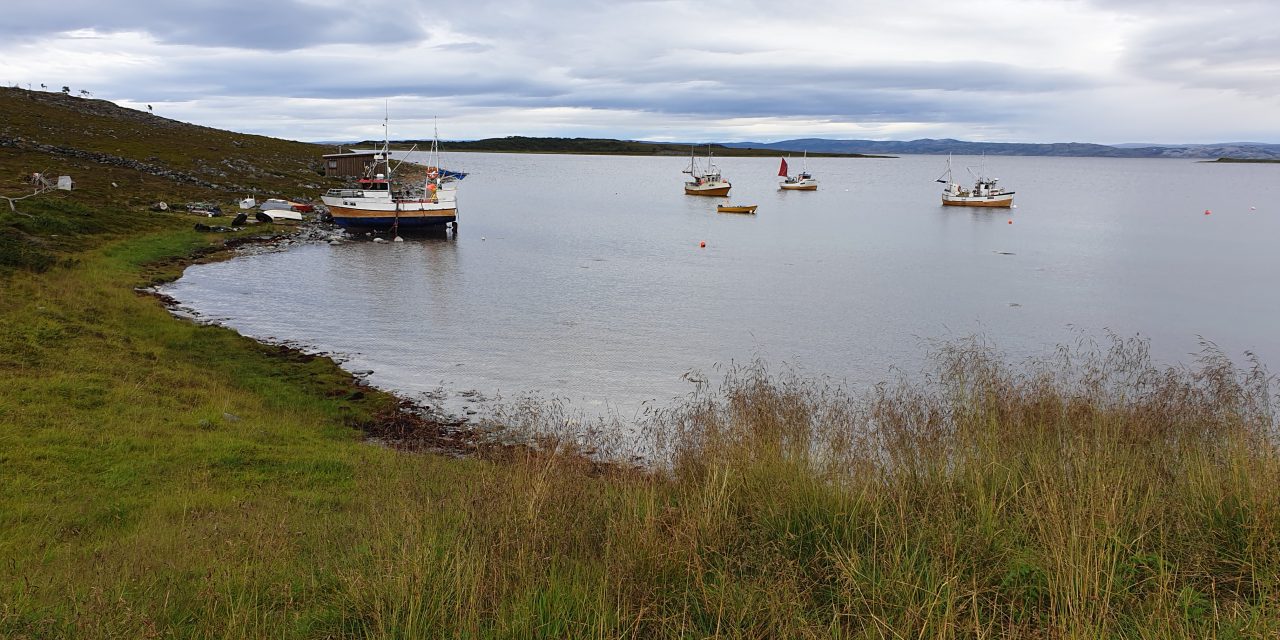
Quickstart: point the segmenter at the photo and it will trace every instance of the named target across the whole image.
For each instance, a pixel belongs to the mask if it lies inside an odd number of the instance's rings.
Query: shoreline
[[[170,276],[151,277],[147,285],[134,288],[138,294],[154,299],[177,321],[184,321],[233,333],[273,351],[278,359],[306,362],[320,357],[348,375],[349,398],[360,399],[369,394],[381,394],[393,399],[393,408],[380,410],[371,419],[359,421],[352,425],[363,433],[365,441],[404,451],[433,453],[456,458],[475,456],[498,444],[486,440],[484,431],[465,417],[438,413],[435,408],[366,382],[359,373],[347,370],[331,354],[311,351],[300,345],[273,342],[247,336],[221,323],[203,321],[198,313],[184,307],[180,301],[162,292],[160,288],[181,278],[189,266],[232,260],[242,256],[247,249],[258,246],[271,251],[286,251],[290,245],[326,242],[325,238],[296,240],[303,233],[331,231],[325,223],[305,222],[282,231],[263,229],[264,233],[231,237],[218,244],[207,245],[185,256],[165,259],[143,265],[145,271],[165,270]]]

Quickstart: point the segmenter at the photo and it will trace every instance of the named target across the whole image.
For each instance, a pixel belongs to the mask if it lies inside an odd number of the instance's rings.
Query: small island
[[[1280,163],[1280,159],[1243,158],[1221,157],[1211,162],[1222,163]]]

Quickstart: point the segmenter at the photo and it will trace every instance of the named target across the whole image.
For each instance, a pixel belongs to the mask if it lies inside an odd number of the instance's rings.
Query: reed
[[[1276,425],[1269,375],[1255,362],[1241,370],[1209,344],[1193,368],[1157,368],[1142,341],[1114,339],[1101,347],[1085,344],[1015,368],[977,340],[943,345],[929,382],[886,384],[861,397],[824,382],[771,374],[761,365],[729,371],[723,386],[647,420],[648,468],[593,465],[580,454],[583,443],[565,433],[565,414],[525,407],[526,426],[544,443],[497,462],[470,461],[478,470],[472,484],[434,491],[441,461],[404,457],[375,472],[384,523],[372,528],[391,537],[373,542],[381,571],[402,577],[370,592],[367,572],[350,593],[369,636],[662,637],[1270,637],[1278,631]],[[425,470],[427,477],[404,477],[403,464]]]

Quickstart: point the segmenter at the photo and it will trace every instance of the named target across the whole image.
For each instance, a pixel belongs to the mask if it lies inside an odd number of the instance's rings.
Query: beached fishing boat
[[[731,187],[730,183],[723,179],[718,168],[714,165],[709,144],[706,169],[699,167],[691,145],[690,167],[682,172],[690,175],[690,180],[685,182],[685,195],[714,196],[727,196]]]
[[[717,212],[724,213],[734,213],[755,214],[758,205],[717,205]]]
[[[985,160],[980,166],[978,173],[974,174],[972,169],[966,168],[975,180],[973,188],[967,188],[955,181],[952,174],[951,159],[949,154],[945,174],[935,181],[946,185],[942,193],[942,204],[949,206],[994,207],[1008,208],[1012,206],[1014,192],[1005,190],[997,185],[998,179],[987,177],[985,173]]]
[[[782,157],[778,175],[785,179],[779,184],[779,188],[783,190],[804,190],[806,191],[817,190],[818,186],[818,182],[807,170],[807,152],[805,152],[802,169],[800,173],[795,176],[790,176],[788,170],[788,166],[785,158]]]
[[[343,227],[396,232],[403,229],[441,227],[452,223],[456,230],[457,218],[456,182],[467,174],[440,169],[438,131],[433,139],[425,178],[421,184],[401,185],[393,179],[402,162],[392,167],[389,151],[389,137],[380,153],[375,155],[374,170],[379,167],[385,168],[386,173],[374,173],[359,179],[354,187],[329,190],[322,198],[334,222]]]

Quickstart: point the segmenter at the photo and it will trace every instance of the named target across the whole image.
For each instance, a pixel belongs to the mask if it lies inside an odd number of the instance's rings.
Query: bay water
[[[714,380],[723,367],[754,360],[861,388],[921,369],[934,342],[980,335],[1013,361],[1106,333],[1149,339],[1154,357],[1165,364],[1190,363],[1206,339],[1234,357],[1249,351],[1274,370],[1280,362],[1280,164],[1214,164],[1189,160],[1021,157],[954,157],[957,177],[980,164],[1015,194],[1016,209],[943,208],[939,200],[946,157],[910,156],[888,159],[808,158],[807,167],[821,182],[817,192],[779,192],[776,158],[719,158],[715,160],[733,186],[730,198],[686,197],[681,189],[688,158],[451,153],[443,166],[471,174],[459,184],[459,232],[445,237],[409,238],[401,243],[314,244],[191,267],[164,291],[201,317],[254,337],[333,354],[376,386],[461,411],[475,405],[531,395],[558,398],[589,414],[634,415],[645,407],[663,407],[692,390],[692,380]],[[716,203],[758,204],[756,215],[716,213]],[[789,158],[793,174],[803,160]]]

